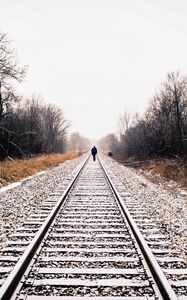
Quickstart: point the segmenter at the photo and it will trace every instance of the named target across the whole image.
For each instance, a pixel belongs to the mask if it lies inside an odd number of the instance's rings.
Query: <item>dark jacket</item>
[[[97,148],[94,146],[91,150],[92,155],[96,155],[97,153]]]

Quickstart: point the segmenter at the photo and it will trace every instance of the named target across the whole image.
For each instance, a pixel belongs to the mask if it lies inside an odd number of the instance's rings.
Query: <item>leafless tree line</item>
[[[109,134],[102,138],[98,141],[98,145],[99,149],[104,150],[102,151],[116,153],[119,151],[119,142],[116,136],[117,135],[110,133],[112,134]]]
[[[80,133],[76,132],[73,133],[69,136],[68,145],[69,150],[75,150],[86,151],[91,148],[90,140],[87,138],[83,137]]]
[[[170,156],[175,155],[182,156],[187,155],[187,77],[182,75],[177,72],[172,72],[167,75],[166,81],[162,83],[159,91],[152,98],[147,109],[141,118],[137,113],[133,116],[126,112],[120,116],[120,137],[117,142],[114,138],[110,139],[110,148],[116,153],[121,156],[132,156],[142,158],[161,156]]]
[[[33,97],[30,99],[23,99],[22,97],[18,96],[14,87],[14,82],[21,82],[26,74],[26,67],[19,67],[17,60],[17,55],[15,49],[11,47],[11,43],[8,39],[6,34],[0,33],[0,158],[11,157],[20,157],[27,155],[40,153],[61,152],[65,151],[67,129],[69,128],[70,124],[65,118],[62,110],[55,106],[43,104],[39,98]]]

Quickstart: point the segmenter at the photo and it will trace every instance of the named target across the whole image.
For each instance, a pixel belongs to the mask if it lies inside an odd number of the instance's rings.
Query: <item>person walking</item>
[[[95,146],[91,149],[91,153],[93,157],[93,161],[95,161],[97,152],[97,148]]]

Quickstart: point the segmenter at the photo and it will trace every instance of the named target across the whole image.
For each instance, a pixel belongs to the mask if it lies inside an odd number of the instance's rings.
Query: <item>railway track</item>
[[[86,299],[91,297],[95,300],[139,300],[174,299],[187,300],[187,269],[180,254],[169,248],[169,242],[164,234],[160,233],[153,220],[147,216],[143,210],[126,195],[124,190],[119,193],[110,179],[100,161],[93,162],[90,157],[83,164],[67,187],[62,186],[54,193],[49,196],[37,212],[30,217],[16,233],[11,235],[6,246],[0,253],[0,267],[1,281],[0,300],[16,299],[21,300],[63,300]]]

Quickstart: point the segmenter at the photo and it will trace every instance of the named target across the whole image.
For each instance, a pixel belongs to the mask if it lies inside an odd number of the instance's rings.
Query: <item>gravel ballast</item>
[[[69,161],[67,161],[58,166],[47,171],[38,173],[36,176],[30,177],[22,181],[8,185],[0,190],[0,249],[3,245],[7,239],[8,235],[14,232],[28,217],[31,214],[38,208],[47,197],[50,193],[56,191],[59,185],[66,183],[68,184],[68,178],[72,178],[72,172],[75,171],[79,164],[86,158],[86,154],[79,157]]]
[[[186,256],[187,246],[187,195],[184,191],[179,188],[173,192],[169,192],[165,187],[164,183],[156,184],[147,179],[141,174],[137,171],[126,167],[112,159],[102,155],[102,160],[109,174],[112,178],[114,180],[115,184],[119,191],[125,188],[125,193],[129,194],[134,199],[144,208],[148,216],[154,218],[155,222],[159,225],[160,229],[170,238],[171,242],[171,247],[173,247],[180,251],[183,256],[185,260],[187,260]]]
[[[187,197],[185,194],[181,195],[176,193],[171,193],[164,188],[164,185],[152,183],[141,174],[118,163],[112,159],[102,155],[102,159],[109,173],[114,181],[116,186],[119,190],[123,189],[128,194],[136,200],[145,210],[148,216],[152,216],[163,232],[164,231],[170,238],[172,247],[178,248],[185,257],[187,245]],[[10,188],[8,187],[0,189],[0,248],[2,248],[4,243],[7,239],[8,235],[14,232],[41,204],[51,192],[55,192],[59,186],[65,183],[68,184],[68,179],[72,178],[72,172],[75,172],[78,167],[86,157],[86,154],[71,161],[67,161],[59,166],[37,175],[31,178],[29,178]]]

